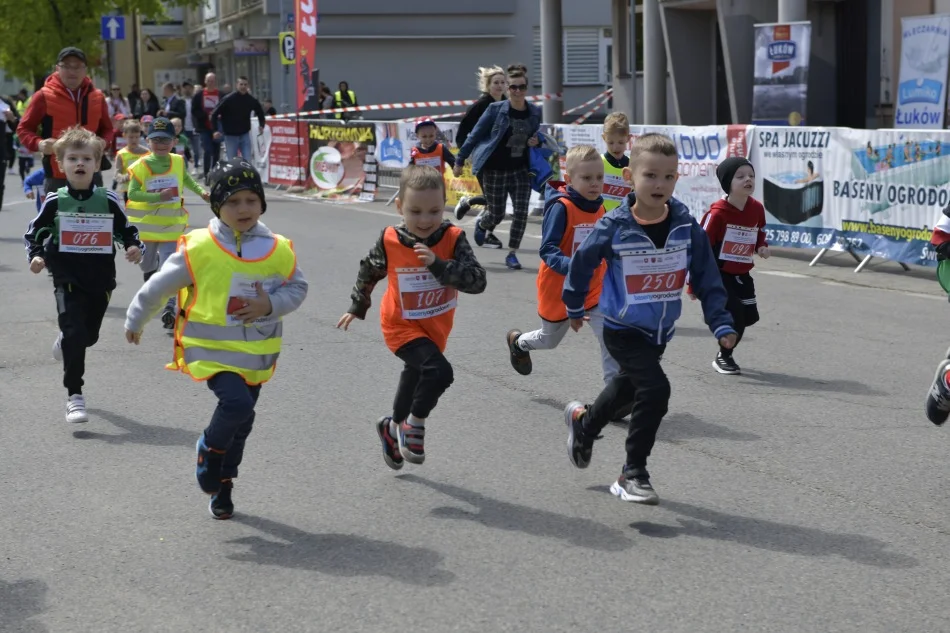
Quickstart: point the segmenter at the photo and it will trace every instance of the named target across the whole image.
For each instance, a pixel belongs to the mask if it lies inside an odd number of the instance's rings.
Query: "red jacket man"
[[[65,175],[55,161],[52,147],[55,140],[68,128],[79,125],[93,132],[107,143],[111,143],[114,132],[104,95],[86,75],[86,56],[79,48],[67,47],[59,53],[56,72],[48,77],[43,87],[35,93],[17,128],[17,134],[21,144],[34,152],[38,151],[44,153],[43,162],[46,179],[46,191],[52,191],[65,185]],[[101,184],[101,175],[97,174],[97,184]]]

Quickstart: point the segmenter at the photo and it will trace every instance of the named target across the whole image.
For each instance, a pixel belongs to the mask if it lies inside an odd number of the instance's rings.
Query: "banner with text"
[[[376,128],[374,123],[325,121],[318,121],[306,124],[309,141],[309,151],[307,193],[323,199],[341,202],[372,201],[375,197],[377,181],[376,142]]]
[[[895,123],[896,128],[943,128],[948,70],[948,55],[950,51],[950,15],[931,15],[902,18],[902,42]]]
[[[936,265],[935,255],[929,241],[934,223],[950,200],[950,149],[925,131],[909,132],[898,130],[860,130],[845,128],[808,128],[798,129],[757,127],[754,131],[751,160],[756,167],[757,192],[766,209],[768,241],[775,246],[850,250],[855,253],[926,266]]]
[[[799,126],[805,124],[810,46],[811,26],[808,21],[782,24],[755,24],[755,45],[756,49],[754,62],[752,122],[756,124]]]

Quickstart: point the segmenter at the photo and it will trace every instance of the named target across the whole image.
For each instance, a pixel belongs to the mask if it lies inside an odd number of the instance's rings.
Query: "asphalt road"
[[[691,303],[663,362],[673,385],[673,401],[649,466],[662,505],[646,507],[620,502],[606,491],[622,464],[624,428],[608,427],[588,470],[574,470],[566,456],[562,408],[569,399],[593,399],[600,386],[598,350],[589,330],[568,336],[559,350],[534,353],[534,375],[521,378],[509,365],[502,337],[510,327],[535,327],[536,223],[529,227],[521,273],[505,270],[502,251],[477,250],[490,275],[487,292],[462,298],[447,354],[457,378],[428,423],[427,463],[395,474],[383,464],[372,421],[388,412],[401,364],[383,346],[375,308],[347,334],[336,330],[361,258],[383,227],[396,219],[381,205],[333,206],[271,197],[264,221],[293,239],[312,290],[302,309],[287,319],[284,351],[275,380],[265,386],[235,494],[238,515],[231,521],[212,521],[193,475],[195,442],[215,403],[207,388],[162,368],[171,348],[157,320],[137,348],[122,339],[125,307],[142,280],[136,268],[120,260],[119,283],[98,344],[89,354],[86,391],[91,422],[72,426],[65,423],[61,367],[49,354],[57,329],[50,279],[28,272],[20,237],[32,213],[30,204],[7,204],[0,221],[0,398],[0,631],[7,633],[139,631],[662,631],[915,632],[948,630],[950,437],[925,419],[922,402],[944,347],[949,306],[933,281],[886,264],[856,275],[840,265],[844,254],[815,269],[794,258],[772,258],[756,274],[762,317],[736,353],[745,375],[721,377],[709,366],[717,346]],[[193,223],[202,226],[211,213],[194,202]]]

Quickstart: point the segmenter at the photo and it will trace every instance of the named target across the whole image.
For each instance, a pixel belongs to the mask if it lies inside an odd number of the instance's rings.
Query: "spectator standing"
[[[128,99],[124,98],[121,93],[121,88],[117,85],[112,85],[110,89],[110,94],[107,101],[110,119],[114,119],[116,115],[121,114],[127,118],[131,116],[132,110]]]
[[[140,98],[134,111],[134,116],[141,119],[141,117],[146,116],[156,117],[160,108],[159,102],[156,96],[147,88],[143,88],[140,93]]]
[[[194,86],[190,81],[186,80],[182,84],[182,98],[185,103],[184,133],[187,138],[192,148],[192,152],[194,159],[194,167],[197,173],[201,156],[201,143],[200,138],[196,139],[196,128],[195,119],[193,111]]]
[[[184,121],[187,111],[184,100],[177,94],[173,83],[167,82],[162,86],[163,98],[163,105],[160,111],[160,115],[170,119],[174,118],[178,118]]]
[[[213,166],[217,164],[220,155],[221,143],[214,135],[215,131],[210,115],[218,104],[221,97],[217,87],[217,79],[215,73],[208,73],[205,78],[204,87],[196,92],[192,100],[192,114],[194,118],[195,128],[200,134],[203,158],[203,174],[207,184],[208,175]]]
[[[338,85],[338,89],[334,94],[334,101],[333,108],[343,108],[357,106],[358,104],[355,92],[349,89],[348,82],[342,80]],[[357,113],[335,113],[335,117],[345,121],[356,117]]]
[[[250,119],[252,114],[257,114],[260,126],[258,134],[262,134],[265,127],[265,113],[259,101],[249,93],[249,82],[248,77],[238,77],[237,90],[227,95],[220,101],[211,114],[211,120],[216,129],[215,135],[217,139],[223,136],[229,162],[238,162],[236,158],[239,152],[242,158],[247,162],[252,162],[251,126]]]

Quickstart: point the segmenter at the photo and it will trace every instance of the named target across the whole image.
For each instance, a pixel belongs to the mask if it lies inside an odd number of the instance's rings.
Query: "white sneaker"
[[[66,405],[66,421],[72,423],[84,423],[88,421],[88,416],[86,412],[86,403],[83,395],[76,394],[68,397]]]
[[[62,346],[63,335],[61,331],[54,342],[52,349],[52,355],[55,360],[59,361],[63,361],[63,354],[61,344]]]

